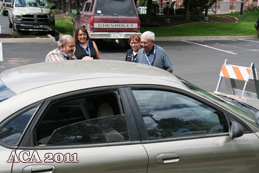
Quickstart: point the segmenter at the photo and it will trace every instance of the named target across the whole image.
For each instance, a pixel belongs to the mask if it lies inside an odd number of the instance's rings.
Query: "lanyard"
[[[59,48],[57,50],[61,53],[66,60],[69,60],[67,58]]]
[[[89,42],[87,40],[88,51],[85,49],[81,43],[79,43],[80,45],[88,55],[89,56],[91,57],[90,47],[89,46]]]
[[[150,62],[150,61],[145,51],[144,49],[143,52],[147,61],[150,66],[153,66],[154,60],[155,62],[156,52],[156,47],[154,44],[154,50],[153,55],[154,53],[154,58],[152,62]]]
[[[132,52],[131,57],[131,62],[136,62],[137,57],[137,53],[136,55],[136,58],[134,58],[134,54]]]

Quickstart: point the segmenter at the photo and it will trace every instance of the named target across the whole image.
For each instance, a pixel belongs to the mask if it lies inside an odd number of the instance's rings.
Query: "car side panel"
[[[28,158],[34,153],[32,152],[37,153],[41,161],[42,162],[36,163],[29,163],[29,161],[26,163],[18,162],[20,163],[14,163],[13,169],[13,173],[20,173],[29,166],[32,166],[32,169],[36,169],[39,163],[45,166],[53,166],[56,173],[70,173],[93,172],[146,172],[147,166],[147,156],[145,150],[141,144],[137,144],[135,145],[109,146],[103,147],[84,148],[62,149],[43,149],[37,150],[35,147],[35,150],[29,150],[30,156],[24,154],[26,160]],[[70,157],[71,160],[64,161],[65,155]],[[17,150],[17,153],[21,153],[25,150]],[[43,167],[39,170],[43,171]]]
[[[241,137],[232,140],[229,136],[214,137],[199,139],[179,140],[177,141],[161,142],[146,144],[144,144],[149,156],[149,165],[148,172],[192,172],[192,173],[209,172],[257,172],[258,159],[259,147],[259,140],[255,134],[251,133],[252,134],[246,134]],[[159,158],[162,155],[166,156],[164,160],[165,163],[161,163]]]
[[[11,172],[12,167],[12,163],[8,163],[8,161],[12,151],[14,150],[0,146],[0,151],[1,155],[0,159],[0,163],[6,163],[3,165],[1,165],[1,169],[0,169],[1,171],[0,172],[4,172],[6,173]]]

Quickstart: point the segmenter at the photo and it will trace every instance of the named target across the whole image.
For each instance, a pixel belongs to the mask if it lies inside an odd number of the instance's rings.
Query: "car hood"
[[[218,95],[223,97],[227,97],[227,98],[239,101],[255,108],[258,110],[259,110],[259,99],[247,97],[243,97],[236,95],[231,95],[223,93],[215,93]]]
[[[29,14],[50,14],[50,9],[48,8],[32,7],[18,7],[20,8],[16,8],[15,13],[16,14],[22,15]]]

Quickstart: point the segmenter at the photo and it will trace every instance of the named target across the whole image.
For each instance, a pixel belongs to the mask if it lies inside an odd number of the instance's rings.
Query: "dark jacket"
[[[76,47],[75,56],[78,58],[76,59],[81,59],[85,56],[89,56],[81,46],[80,46],[77,42],[75,46]],[[92,40],[88,40],[89,42],[89,44],[91,56],[92,57],[95,59],[96,59],[96,52],[94,48]]]

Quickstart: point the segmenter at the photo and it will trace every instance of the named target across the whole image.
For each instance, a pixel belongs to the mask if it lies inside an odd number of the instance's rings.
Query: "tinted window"
[[[83,96],[79,97],[56,103],[50,105],[43,118],[39,124],[36,130],[37,139],[39,145],[74,145],[87,144],[106,143],[128,141],[129,138],[126,120],[118,92],[114,90],[115,91],[93,93]]]
[[[258,117],[258,111],[248,107],[244,106],[236,101],[232,99],[223,99],[223,97],[219,97],[209,93],[206,91],[180,78],[179,78],[182,82],[184,84],[189,88],[197,93],[202,96],[227,108],[231,111],[244,118],[255,123],[259,122],[258,121],[256,117]]]
[[[16,95],[16,94],[6,87],[0,79],[0,102],[1,102],[15,95]]]
[[[134,90],[133,93],[139,106],[141,113],[147,129],[148,134],[150,139],[165,138],[185,137],[188,136],[203,135],[219,133],[228,132],[227,122],[222,112],[220,112],[196,100],[187,96],[176,93],[166,91],[148,90]]]
[[[5,2],[11,2],[11,0],[5,0]]]
[[[25,112],[8,122],[0,131],[0,139],[3,143],[11,145],[17,145],[21,137],[21,136],[25,129],[28,124],[28,123],[36,111],[37,109],[37,107],[35,107]]]
[[[86,3],[85,10],[83,11],[88,12],[89,11],[91,3]]]
[[[134,5],[132,0],[108,0],[102,1],[98,0],[96,5],[95,14],[95,15],[102,16],[137,16]]]

